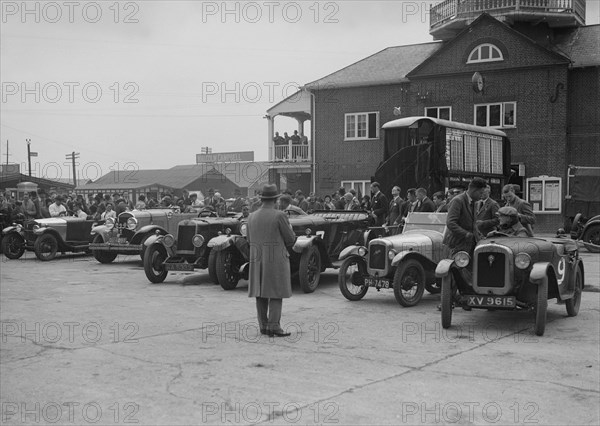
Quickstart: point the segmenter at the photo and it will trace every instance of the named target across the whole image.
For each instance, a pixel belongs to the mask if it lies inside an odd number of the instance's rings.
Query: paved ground
[[[284,302],[284,326],[293,334],[287,338],[270,338],[257,334],[253,301],[247,298],[245,281],[236,290],[227,292],[209,282],[207,273],[170,275],[163,285],[148,284],[137,257],[121,257],[111,265],[99,265],[92,257],[68,256],[44,264],[29,254],[18,262],[0,258],[0,287],[2,334],[0,361],[1,424],[203,424],[237,423],[246,424],[600,424],[600,375],[600,261],[598,255],[583,253],[588,291],[584,292],[579,316],[567,318],[564,305],[549,304],[547,334],[537,338],[532,332],[532,313],[522,312],[455,311],[452,329],[442,330],[438,310],[439,296],[427,295],[419,306],[401,309],[390,290],[370,291],[361,302],[348,302],[339,292],[335,270],[326,272],[316,293],[307,295],[296,289],[292,298]]]

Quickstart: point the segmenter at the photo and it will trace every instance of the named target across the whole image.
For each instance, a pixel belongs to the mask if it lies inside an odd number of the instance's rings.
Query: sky
[[[130,171],[138,169],[164,169],[183,164],[193,164],[202,147],[211,147],[213,153],[254,151],[254,161],[266,161],[268,157],[268,126],[264,116],[269,108],[296,91],[297,87],[318,79],[388,47],[430,42],[428,9],[437,0],[421,1],[314,1],[60,1],[1,1],[0,56],[1,91],[0,118],[0,163],[8,163],[20,163],[22,173],[27,173],[27,139],[38,156],[32,158],[32,175],[51,179],[71,177],[71,164],[66,156],[77,152],[78,181],[94,180],[111,171]],[[600,23],[599,0],[587,0],[586,24]],[[296,127],[296,120],[277,118],[274,130],[291,133]]]

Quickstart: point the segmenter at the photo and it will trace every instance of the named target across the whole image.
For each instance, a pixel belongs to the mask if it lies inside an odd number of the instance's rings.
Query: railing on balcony
[[[469,15],[480,12],[508,12],[513,11],[547,13],[568,13],[573,14],[578,18],[581,23],[585,22],[585,0],[446,0],[430,8],[430,29],[439,26],[452,19],[461,17],[461,15]]]
[[[308,143],[298,144],[294,144],[290,142],[284,145],[274,145],[274,152],[273,161],[292,162],[297,162],[310,161],[311,158],[310,141]]]

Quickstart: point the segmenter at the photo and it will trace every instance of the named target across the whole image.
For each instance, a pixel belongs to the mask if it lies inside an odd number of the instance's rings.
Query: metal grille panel
[[[480,252],[477,256],[477,285],[480,287],[492,287],[503,288],[505,285],[505,267],[506,257],[504,253],[494,252]]]

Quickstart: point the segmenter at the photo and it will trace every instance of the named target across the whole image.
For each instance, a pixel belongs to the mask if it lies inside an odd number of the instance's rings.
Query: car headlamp
[[[204,244],[205,240],[203,236],[199,234],[195,234],[192,239],[192,243],[194,247],[200,247]]]
[[[131,217],[127,219],[126,227],[130,230],[134,230],[137,226],[138,222],[136,218],[135,217]]]
[[[394,249],[390,249],[388,252],[388,258],[390,261],[394,259],[394,258],[397,254],[397,253]]]
[[[105,225],[109,230],[114,228],[115,224],[115,219],[111,217],[110,217],[105,220]]]
[[[457,266],[461,268],[462,268],[466,267],[469,263],[470,262],[470,258],[469,254],[463,251],[459,251],[454,257],[454,260]]]
[[[242,236],[247,237],[247,224],[245,223],[243,224],[242,224],[240,228],[240,232]]]
[[[310,236],[312,232],[313,231],[309,228],[306,228],[305,233],[306,236]]]
[[[358,250],[358,255],[362,257],[366,256],[367,253],[367,249],[364,247],[360,247]]]
[[[515,256],[515,266],[519,269],[525,269],[529,267],[531,263],[531,258],[527,253],[521,252]]]
[[[36,224],[35,225],[34,224],[32,228],[35,232],[35,230],[40,229],[40,225]]]
[[[169,248],[174,246],[175,242],[175,239],[173,235],[172,234],[168,234],[164,236],[163,240],[163,244],[167,247]]]

